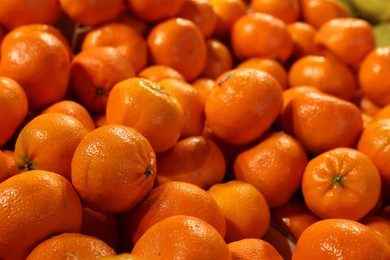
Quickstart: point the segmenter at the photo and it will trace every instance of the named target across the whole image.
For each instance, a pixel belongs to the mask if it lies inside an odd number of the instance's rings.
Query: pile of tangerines
[[[29,1],[25,0],[0,0],[0,259],[251,259],[390,259],[390,46],[377,46],[371,24],[362,18],[353,16],[347,6],[338,0],[92,0],[88,1],[56,0]]]

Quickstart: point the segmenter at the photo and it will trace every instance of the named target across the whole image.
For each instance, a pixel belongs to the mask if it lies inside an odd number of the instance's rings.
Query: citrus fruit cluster
[[[390,259],[390,46],[378,46],[372,22],[355,15],[346,1],[332,0],[49,0],[0,0],[0,259],[131,259],[319,259]]]

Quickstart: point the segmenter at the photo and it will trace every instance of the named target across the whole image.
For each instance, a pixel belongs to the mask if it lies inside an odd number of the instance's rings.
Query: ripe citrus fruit
[[[206,77],[210,78],[215,79],[220,75],[226,71],[233,69],[234,63],[233,56],[228,46],[221,41],[214,38],[206,38],[207,56],[205,65],[201,74],[202,77]]]
[[[8,177],[10,177],[19,173],[19,171],[16,165],[14,155],[14,151],[12,150],[4,149],[6,150],[2,150],[2,152],[6,161],[8,169]]]
[[[378,121],[376,120],[386,119],[390,119],[390,104],[387,105],[382,107],[379,107],[375,114],[373,116],[373,120]]]
[[[270,208],[263,194],[251,184],[242,181],[232,180],[227,182],[219,183],[212,185],[207,191],[220,207],[226,219],[226,232],[225,239],[228,243],[247,238],[261,238],[266,232],[270,224]]]
[[[205,38],[210,37],[214,32],[218,21],[218,17],[210,1],[206,0],[184,0],[182,4],[181,8],[177,15],[177,17],[185,18],[194,22],[199,28],[203,34]]]
[[[81,24],[85,26],[96,26],[105,23],[109,22],[117,18],[124,7],[124,0],[105,0],[79,1],[75,2],[70,0],[59,0],[60,5],[63,12],[74,21]]]
[[[101,240],[95,237],[82,234],[78,233],[64,233],[57,235],[53,236],[43,241],[34,248],[29,254],[25,260],[37,260],[45,258],[57,259],[62,258],[68,256],[78,259],[97,259],[106,256],[115,255],[115,250]]]
[[[116,49],[112,47],[103,46],[84,50],[75,55],[71,62],[70,83],[71,90],[77,100],[90,112],[95,114],[105,112],[108,96],[114,85],[122,81],[135,76],[135,69],[132,62]]]
[[[176,215],[190,215],[201,219],[205,221],[215,228],[218,233],[224,238],[226,230],[226,221],[222,210],[210,194],[196,185],[185,182],[172,181],[154,188],[149,194],[134,210],[123,215],[121,220],[126,222],[125,226],[131,241],[135,244],[140,238],[151,226],[168,217]]]
[[[390,46],[385,46],[383,47],[376,48],[367,54],[361,63],[358,72],[358,80],[361,88],[366,96],[376,104],[380,106],[384,106],[390,103],[390,80],[386,73],[389,71],[390,65]]]
[[[15,135],[18,128],[26,117],[28,112],[28,101],[25,92],[18,82],[8,77],[0,76],[0,138],[0,148],[4,145]]]
[[[323,24],[332,19],[337,18],[350,17],[351,15],[349,11],[344,4],[337,0],[300,0],[302,20],[307,23],[308,23],[317,28],[318,28]]]
[[[320,260],[331,259],[390,259],[390,246],[381,238],[366,226],[356,221],[344,219],[328,219],[316,222],[307,228],[302,234],[295,247],[292,258],[293,260],[304,259],[316,259]]]
[[[227,171],[226,170],[225,180],[231,178],[233,174],[233,164],[235,159],[239,153],[247,149],[253,145],[253,143],[252,142],[245,144],[235,144],[229,143],[221,139],[214,134],[207,121],[206,119],[204,129],[202,135],[203,136],[211,140],[212,141],[219,147],[223,154],[225,159]]]
[[[295,97],[308,92],[313,91],[321,92],[318,88],[310,86],[302,85],[303,86],[298,86],[289,88],[283,91],[283,107],[282,114],[286,111],[284,111],[289,104],[292,99],[295,98]]]
[[[86,135],[89,132],[79,120],[72,116],[59,113],[45,113],[35,117],[24,126],[19,133],[16,140],[14,154],[15,162],[20,172],[35,170],[45,170],[57,173],[71,181],[71,162],[75,151],[80,142]]]
[[[146,258],[139,256],[137,256],[131,253],[119,253],[119,254],[111,256],[107,256],[99,258],[102,260],[146,260]]]
[[[196,24],[190,20],[181,18],[170,18],[172,19],[165,20],[155,25],[151,30],[146,39],[149,50],[151,63],[153,64],[170,66],[178,71],[189,83],[200,75],[205,65],[207,53],[207,49],[204,36]]]
[[[264,13],[253,12],[241,16],[234,24],[231,30],[231,44],[233,52],[238,60],[241,60],[258,56],[272,58],[282,62],[283,63],[289,59],[293,49],[293,41],[285,23],[277,17]]]
[[[306,152],[298,140],[288,134],[280,132],[275,132],[265,137],[259,142],[250,148],[239,153],[234,162],[234,175],[236,179],[250,183],[258,189],[264,196],[271,207],[277,207],[286,203],[300,187],[301,179],[307,163],[308,159]]]
[[[157,161],[159,172],[156,178],[156,186],[171,181],[185,181],[196,185],[204,189],[206,189],[215,184],[223,181],[226,173],[226,161],[220,148],[209,138],[202,136],[192,136],[179,140],[172,149],[157,155]]]
[[[329,56],[338,60],[344,64],[352,65],[361,62],[370,51],[374,49],[375,45],[375,39],[371,24],[364,19],[352,17],[348,17],[346,18],[338,18],[332,19],[322,25],[317,31],[314,38],[314,42],[324,54],[325,56]]]
[[[96,128],[93,120],[88,110],[78,102],[71,100],[63,100],[53,104],[42,111],[41,114],[44,113],[60,113],[74,117],[80,121],[88,131],[91,131]]]
[[[278,18],[282,20],[286,23],[290,23],[295,22],[300,18],[301,12],[300,0],[251,0],[251,9],[255,12],[260,12],[269,14]]]
[[[388,166],[388,160],[390,152],[387,147],[389,146],[390,142],[389,138],[390,128],[390,119],[381,119],[373,122],[366,127],[361,134],[357,144],[357,149],[362,152],[370,158],[373,162],[381,175],[382,181],[382,189],[384,193],[384,198],[386,202],[390,201],[390,193],[389,189],[390,185],[390,172]]]
[[[261,239],[257,238],[247,238],[245,239],[239,240],[229,243],[228,246],[232,256],[232,259],[237,259],[247,260],[252,259],[275,260],[281,260],[284,258],[280,254],[272,245],[265,241]]]
[[[184,77],[175,69],[171,67],[163,65],[151,65],[146,67],[139,72],[138,72],[137,76],[142,78],[149,79],[149,80],[157,82],[163,79],[168,78],[172,78],[179,79],[185,81]]]
[[[30,24],[21,25],[13,29],[7,33],[7,38],[18,37],[19,34],[22,34],[27,32],[36,31],[46,32],[54,35],[55,36],[63,43],[67,50],[69,54],[69,58],[71,59],[73,54],[73,51],[68,40],[65,35],[65,32],[60,29],[54,25],[43,23],[28,23]]]
[[[236,66],[236,68],[250,68],[262,70],[267,72],[270,74],[278,81],[282,88],[284,90],[288,88],[288,77],[286,69],[285,69],[281,63],[273,59],[269,58],[261,57],[263,58],[257,57],[253,57],[255,58],[250,58],[243,61]]]
[[[247,6],[245,2],[241,0],[210,0],[211,6],[212,4],[213,9],[217,16],[217,23],[216,27],[212,36],[224,42],[229,40],[232,28],[234,24],[239,18],[247,13]]]
[[[15,175],[0,183],[0,195],[2,202],[0,205],[0,215],[2,220],[0,224],[0,257],[3,259],[25,259],[28,253],[38,244],[42,241],[51,237],[51,236],[65,232],[79,232],[82,224],[82,208],[80,200],[76,192],[70,182],[60,175],[52,172],[38,170],[34,170],[21,174]]]
[[[315,155],[337,147],[353,147],[357,141],[363,129],[363,123],[362,114],[358,107],[350,102],[334,96],[317,91],[307,91],[303,93],[292,98],[292,99],[284,109],[281,117],[282,129],[287,133],[297,138],[309,154]]]
[[[168,92],[174,97],[176,98],[181,105],[184,111],[184,126],[182,130],[180,138],[184,138],[186,137],[200,135],[203,129],[205,117],[204,112],[204,105],[201,100],[198,90],[194,88],[191,84],[179,79],[171,78],[167,78],[159,81],[158,82],[162,89]]]
[[[115,22],[123,23],[131,27],[141,35],[141,36],[146,37],[152,25],[152,24],[135,16],[135,15],[130,12],[129,12],[127,8],[124,8],[116,19],[112,21]]]
[[[155,154],[150,144],[144,136],[134,129],[123,125],[109,124],[111,125],[102,126],[88,133],[79,144],[74,153],[71,165],[72,169],[71,173],[72,183],[85,205],[97,211],[112,213],[123,212],[129,210],[146,197],[151,190],[156,176],[156,163]]]
[[[378,215],[368,215],[359,221],[359,222],[367,226],[382,238],[390,245],[390,220],[385,218],[385,217]]]
[[[212,90],[213,89],[217,87],[217,85],[214,79],[209,78],[205,77],[199,77],[199,78],[192,82],[192,86],[197,89],[200,96],[203,104],[205,104],[208,97]]]
[[[68,51],[63,43],[54,35],[48,32],[36,31],[23,31],[15,37],[7,37],[2,41],[1,50],[0,75],[10,77],[19,83],[26,93],[28,100],[29,112],[38,112],[44,108],[64,98],[67,90],[70,73],[70,61]],[[26,52],[27,48],[30,51]]]
[[[109,22],[93,28],[86,33],[82,40],[81,47],[81,51],[88,49],[104,46],[112,47],[116,48],[119,52],[132,62],[136,73],[138,72],[146,66],[148,61],[148,48],[145,40],[141,34],[136,31],[133,27],[124,23],[116,22]]]
[[[299,238],[304,230],[312,224],[320,220],[320,219],[309,210],[301,197],[294,196],[285,204],[275,208],[271,208],[271,221],[275,227],[290,238],[296,243]]]
[[[19,26],[34,23],[40,23],[53,24],[57,23],[60,18],[61,14],[61,8],[59,2],[56,0],[44,0],[37,2],[33,4],[26,0],[2,0],[0,6],[0,23],[9,30],[11,30]]]
[[[351,69],[346,65],[323,56],[315,55],[306,55],[294,61],[291,66],[288,72],[288,80],[290,87],[302,86],[303,85],[316,87],[323,92],[347,100],[351,100],[358,88],[358,84],[357,79]]]
[[[372,210],[377,204],[379,200],[381,192],[381,177],[372,160],[364,154],[356,149],[340,147],[325,152],[311,159],[307,165],[302,178],[302,191],[305,202],[307,206],[314,214],[323,219],[330,218],[342,218],[354,220],[359,220]]]
[[[318,46],[314,42],[315,35],[317,31],[315,27],[308,23],[300,21],[288,23],[287,28],[292,38],[293,42],[293,48],[292,55],[293,59],[300,58],[307,55],[319,55],[320,53]]]
[[[142,78],[134,77],[117,83],[111,90],[107,103],[106,110],[107,122],[110,124],[120,124],[129,126],[134,128],[146,137],[151,144],[156,153],[165,151],[173,147],[180,137],[184,126],[184,109],[177,99],[167,91],[162,88],[158,83]]]
[[[362,113],[374,118],[379,111],[382,107],[369,98],[368,97],[363,91],[361,88],[355,93],[355,94],[352,100],[359,108],[362,112]]]
[[[170,18],[176,16],[180,10],[183,4],[184,0],[172,0],[168,3],[158,0],[125,0],[129,12],[133,14],[137,17],[148,22],[156,22]]]
[[[207,98],[205,106],[205,114],[207,122],[215,135],[228,143],[239,144],[244,144],[252,142],[266,131],[277,117],[281,111],[283,102],[282,97],[282,88],[276,79],[268,73],[260,70],[243,68],[232,70],[221,75],[217,81],[218,87],[214,88]]]
[[[207,260],[214,259],[226,260],[231,259],[231,255],[226,243],[223,238],[214,227],[205,221],[196,217],[185,215],[175,215],[162,220],[150,227],[137,242],[132,250],[132,254],[141,256],[149,259],[155,257],[160,257],[163,259],[173,259],[179,255],[184,258],[189,259]]]
[[[3,152],[3,151],[0,150],[0,183],[5,180],[9,177],[9,170],[6,157],[5,156]]]

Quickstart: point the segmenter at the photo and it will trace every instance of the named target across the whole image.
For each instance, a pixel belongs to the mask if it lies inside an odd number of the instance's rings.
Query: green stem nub
[[[147,177],[151,176],[153,174],[153,170],[148,166],[148,168],[147,166],[144,172],[144,175]]]
[[[333,180],[333,184],[338,185],[342,185],[343,183],[343,178],[344,180],[343,176],[339,175],[335,175],[337,176],[334,176],[332,182]]]
[[[96,94],[99,95],[103,95],[104,93],[104,89],[100,87],[96,88]]]
[[[32,161],[27,158],[25,160],[24,169],[28,171],[33,170],[33,165]]]

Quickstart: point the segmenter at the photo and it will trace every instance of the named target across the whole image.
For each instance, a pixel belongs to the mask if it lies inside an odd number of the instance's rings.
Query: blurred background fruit
[[[382,22],[374,25],[373,28],[374,38],[375,36],[376,47],[379,47],[386,46],[390,45],[390,22]]]
[[[351,0],[351,1],[355,7],[356,11],[356,14],[361,17],[374,23],[390,21],[390,2],[385,0],[373,0],[369,1],[363,0]]]

